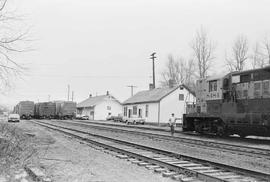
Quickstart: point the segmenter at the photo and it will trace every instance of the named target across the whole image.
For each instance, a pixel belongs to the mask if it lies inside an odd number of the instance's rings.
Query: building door
[[[142,118],[142,109],[139,109],[138,112],[138,117],[141,118]]]
[[[88,119],[93,120],[94,120],[94,111],[90,111],[90,118]]]
[[[132,118],[131,117],[132,110],[130,109],[128,109],[128,118]]]

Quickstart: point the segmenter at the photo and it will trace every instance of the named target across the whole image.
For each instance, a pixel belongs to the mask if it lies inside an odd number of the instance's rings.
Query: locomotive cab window
[[[246,75],[241,75],[240,78],[240,82],[242,83],[246,82],[250,82],[251,81],[251,77],[250,74],[244,74]]]
[[[212,80],[214,81],[209,81],[209,92],[217,91],[217,80]]]

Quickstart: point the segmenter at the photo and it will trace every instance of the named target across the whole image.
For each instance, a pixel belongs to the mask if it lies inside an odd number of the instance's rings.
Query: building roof
[[[114,100],[120,104],[122,104],[119,101],[112,96],[110,95],[102,95],[100,96],[90,97],[83,101],[77,104],[77,108],[86,107],[93,107],[100,103],[100,102],[104,101],[108,99],[110,99]]]
[[[246,73],[250,73],[263,70],[269,71],[270,70],[270,66],[266,66],[262,68],[260,68],[252,69],[240,71],[236,71],[230,73],[233,75],[238,75]]]
[[[137,93],[132,97],[131,97],[122,103],[124,104],[132,104],[145,103],[154,102],[158,102],[165,97],[177,89],[181,86],[188,90],[191,94],[196,95],[185,85],[178,85],[180,86],[171,87],[173,88],[168,87],[158,88],[150,90],[141,91]]]

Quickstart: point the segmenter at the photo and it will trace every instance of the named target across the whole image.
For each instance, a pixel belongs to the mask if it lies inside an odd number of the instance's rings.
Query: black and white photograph
[[[77,0],[0,0],[0,182],[270,182],[270,0]]]

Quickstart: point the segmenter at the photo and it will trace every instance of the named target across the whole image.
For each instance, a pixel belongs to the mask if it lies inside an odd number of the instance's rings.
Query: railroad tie
[[[162,173],[163,178],[164,177],[171,177],[177,174],[176,172],[171,171],[167,172],[168,171]]]
[[[201,170],[200,173],[205,173],[210,175],[212,173],[219,173],[217,172],[221,173],[219,172],[225,172],[223,170],[215,169],[211,169],[209,170]]]
[[[145,167],[150,170],[156,169],[161,167],[157,165],[146,165]]]
[[[195,178],[191,177],[184,177],[179,179],[181,180],[179,181],[184,182],[193,182],[200,181]]]
[[[172,179],[177,180],[179,180],[185,176],[182,174],[177,174],[179,175],[174,175],[173,174]]]
[[[143,162],[139,160],[134,160],[132,161],[131,162],[131,163],[136,164]]]
[[[146,162],[142,162],[137,164],[140,166],[145,166],[150,164]]]
[[[198,167],[203,165],[200,164],[192,163],[189,163],[185,164],[178,164],[175,166],[182,167]]]
[[[176,160],[178,161],[172,161],[167,163],[175,165],[180,164],[187,164],[191,162],[187,161],[182,161]]]
[[[158,168],[154,169],[154,172],[159,173],[161,173],[167,171],[167,169],[163,168]]]
[[[196,167],[187,167],[187,169],[192,170],[199,171],[202,172],[200,171],[215,169],[212,167],[203,166],[200,166]]]
[[[127,159],[129,157],[126,155],[118,155],[115,157],[122,159]]]

